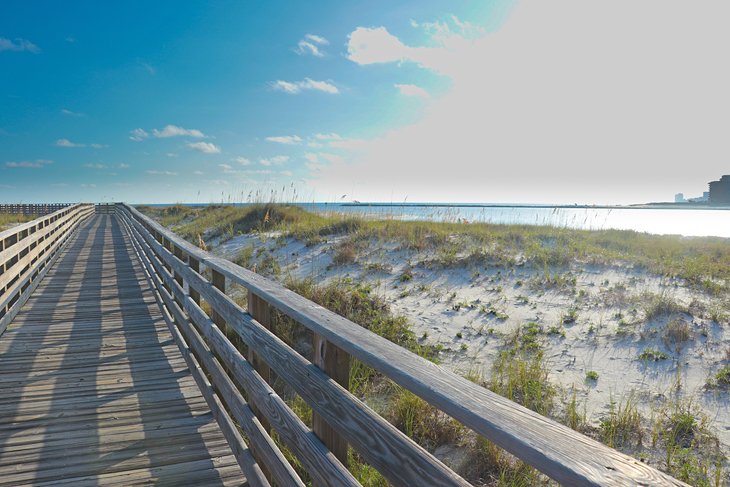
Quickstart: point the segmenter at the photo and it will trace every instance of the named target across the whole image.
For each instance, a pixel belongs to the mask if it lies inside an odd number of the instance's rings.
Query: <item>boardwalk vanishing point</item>
[[[566,486],[685,485],[680,481],[472,383],[413,354],[265,278],[194,246],[126,204],[108,205],[79,204],[47,207],[48,214],[0,233],[0,486],[173,485],[272,485],[289,486],[360,485],[348,469],[348,448],[354,449],[393,485],[415,486],[471,485],[347,391],[352,358],[369,365],[468,427]],[[270,327],[273,308],[295,320],[311,332],[314,352],[310,361],[286,345]],[[275,378],[288,384],[314,411],[312,427],[306,426],[272,387]],[[225,293],[233,285],[248,289],[247,309],[243,309]]]

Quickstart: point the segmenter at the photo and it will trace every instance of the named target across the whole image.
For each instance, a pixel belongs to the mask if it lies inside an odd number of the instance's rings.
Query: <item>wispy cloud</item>
[[[295,52],[301,55],[312,55],[318,57],[324,57],[325,53],[321,50],[321,46],[330,44],[326,38],[312,34],[307,34],[303,39],[298,42]]]
[[[129,164],[124,163],[120,163],[118,166],[119,169],[127,169],[131,167]]]
[[[83,165],[85,166],[83,167],[94,169],[104,169],[108,167],[104,164],[96,163],[88,163]]]
[[[233,161],[245,166],[249,165],[252,163],[251,160],[248,159],[244,157],[239,157],[241,156],[234,158]]]
[[[77,143],[71,142],[69,139],[63,138],[56,140],[55,145],[59,147],[70,148],[81,148],[86,147],[97,148],[102,148],[109,147],[106,145],[93,143],[91,144]]]
[[[26,39],[18,38],[14,40],[9,39],[0,37],[0,52],[5,51],[26,52],[30,52],[36,54],[40,52],[40,49],[34,44]]]
[[[97,186],[96,184],[92,183],[83,183],[79,185],[83,188],[96,188]]]
[[[177,176],[177,172],[162,170],[147,170],[146,173],[152,175],[158,175],[173,176]]]
[[[290,136],[276,136],[266,137],[266,141],[290,145],[301,144],[302,140],[299,136],[295,135]]]
[[[78,144],[74,143],[67,139],[63,138],[61,139],[56,140],[55,145],[59,147],[72,148],[85,147],[85,145],[83,144]]]
[[[334,85],[325,81],[316,81],[306,77],[305,80],[293,82],[278,80],[272,83],[272,88],[277,91],[282,91],[289,94],[298,94],[304,91],[319,91],[330,94],[339,94],[339,89]]]
[[[209,154],[216,154],[221,152],[221,148],[212,143],[204,142],[197,142],[195,143],[187,143],[188,147],[196,151]]]
[[[135,141],[141,141],[150,137],[163,138],[177,137],[182,136],[196,138],[206,138],[206,135],[199,130],[195,129],[188,129],[171,124],[159,129],[152,129],[150,133],[142,128],[137,128],[130,131],[129,139]]]
[[[279,155],[281,156],[275,156],[268,158],[263,158],[259,159],[259,163],[264,166],[270,166],[283,164],[289,160],[289,156]]]
[[[196,170],[192,172],[194,173],[192,174],[197,175],[204,175],[204,172],[199,170]]]
[[[0,188],[7,189],[14,189],[15,187],[15,186],[4,184],[0,184]]]
[[[141,141],[149,137],[149,135],[144,129],[140,128],[137,128],[131,131],[130,130],[130,134],[129,138],[134,141]]]
[[[154,129],[152,131],[152,135],[157,138],[164,138],[180,136],[185,136],[197,138],[203,138],[207,137],[199,130],[195,129],[188,129],[173,125],[166,125],[162,130]]]
[[[155,67],[147,63],[142,62],[140,64],[149,74],[154,76],[155,75],[157,71]]]
[[[6,167],[13,168],[40,168],[44,167],[53,163],[54,162],[50,160],[39,159],[32,161],[10,161],[5,163]]]
[[[402,95],[412,97],[429,98],[430,96],[428,92],[424,89],[416,85],[410,84],[395,84],[394,86],[399,90]]]
[[[229,174],[235,173],[236,172],[232,166],[228,164],[219,164],[218,166],[222,169],[224,173]]]
[[[65,108],[64,108],[60,110],[62,114],[73,117],[84,117],[87,115],[79,112],[75,112]]]

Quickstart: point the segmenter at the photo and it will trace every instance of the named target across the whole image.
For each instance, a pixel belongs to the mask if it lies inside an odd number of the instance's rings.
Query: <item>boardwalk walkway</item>
[[[246,483],[233,455],[171,337],[130,241],[114,215],[96,215],[86,220],[0,340],[0,486],[30,485],[241,485]]]

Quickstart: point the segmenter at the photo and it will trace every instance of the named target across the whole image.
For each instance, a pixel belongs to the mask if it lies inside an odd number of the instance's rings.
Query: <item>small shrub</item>
[[[333,263],[340,265],[350,264],[356,261],[357,254],[357,250],[355,244],[350,239],[341,243],[337,248],[334,256],[333,257]]]
[[[586,379],[589,380],[593,381],[597,381],[599,377],[599,374],[595,371],[591,370],[586,372]]]
[[[691,335],[691,330],[690,325],[685,319],[678,318],[670,321],[667,325],[664,331],[663,340],[667,346],[674,345],[677,349],[681,348],[682,344],[690,339]]]
[[[655,361],[664,360],[668,358],[668,356],[665,352],[661,351],[651,348],[647,348],[642,351],[638,358],[643,361]]]

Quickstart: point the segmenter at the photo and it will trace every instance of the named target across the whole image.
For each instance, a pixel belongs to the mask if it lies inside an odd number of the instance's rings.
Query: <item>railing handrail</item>
[[[189,300],[190,294],[182,290],[183,280],[196,292],[204,293],[214,312],[224,316],[249,345],[254,343],[263,347],[261,353],[269,347],[279,347],[278,342],[266,335],[261,324],[234,304],[218,289],[188,265],[188,261],[203,265],[224,277],[243,286],[256,296],[309,329],[343,351],[375,369],[481,435],[564,485],[686,485],[676,479],[552,420],[544,417],[468,380],[426,360],[285,288],[281,285],[196,247],[145,215],[124,203],[117,207],[163,263],[157,269],[176,301]],[[189,313],[196,307],[184,304],[180,307]],[[394,472],[381,472],[387,477]],[[452,478],[452,482],[459,483],[458,478]],[[420,479],[432,483],[433,479]]]
[[[61,209],[51,214],[45,215],[34,220],[0,233],[0,336],[2,334],[48,270],[71,235],[82,221],[93,212],[93,205],[75,204]]]
[[[55,212],[40,216],[33,220],[16,225],[6,230],[0,231],[0,240],[4,240],[13,235],[21,232],[24,230],[31,228],[44,220],[50,219],[63,213],[64,212],[70,211],[79,206],[83,205],[83,203],[76,203],[59,209]]]

